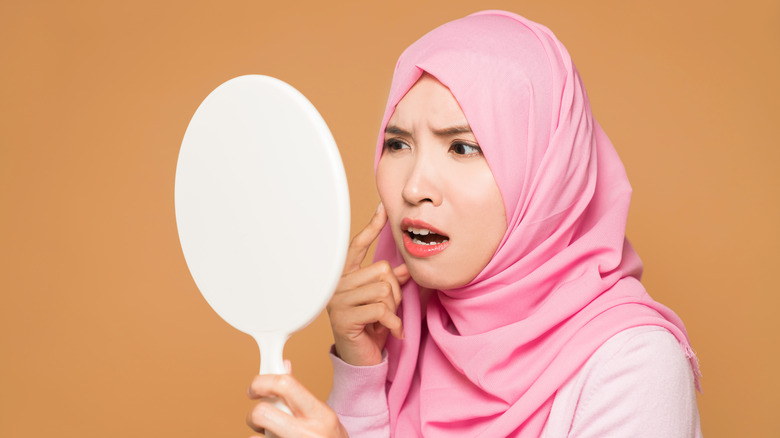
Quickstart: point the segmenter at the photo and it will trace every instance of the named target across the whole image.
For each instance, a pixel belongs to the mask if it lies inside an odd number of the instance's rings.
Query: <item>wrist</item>
[[[383,360],[384,355],[382,351],[377,350],[373,351],[356,351],[353,349],[340,347],[338,342],[335,342],[332,352],[335,356],[351,366],[362,367],[367,367],[379,365]]]

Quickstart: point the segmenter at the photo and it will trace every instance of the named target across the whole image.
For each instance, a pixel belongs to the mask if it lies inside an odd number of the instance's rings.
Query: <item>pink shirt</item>
[[[688,360],[675,338],[665,329],[654,326],[642,326],[625,330],[612,337],[595,352],[578,373],[557,391],[550,414],[542,433],[541,438],[574,437],[578,438],[613,437],[628,437],[701,438],[701,432],[693,374]],[[388,360],[371,367],[353,367],[331,354],[334,370],[334,385],[327,403],[336,411],[351,438],[373,437],[389,437],[389,414],[385,389]]]

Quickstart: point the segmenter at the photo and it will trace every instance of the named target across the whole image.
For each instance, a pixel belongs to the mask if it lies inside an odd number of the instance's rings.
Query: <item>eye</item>
[[[404,142],[398,139],[387,139],[384,144],[384,150],[391,152],[397,152],[405,149],[409,149],[411,147]]]
[[[482,155],[481,149],[479,146],[461,142],[458,142],[451,145],[450,151],[457,155],[470,156]]]

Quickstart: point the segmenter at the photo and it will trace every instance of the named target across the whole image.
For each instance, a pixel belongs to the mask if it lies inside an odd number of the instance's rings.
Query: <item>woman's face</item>
[[[447,88],[430,75],[424,74],[399,103],[387,125],[383,152],[377,167],[377,185],[380,197],[385,207],[393,236],[414,280],[421,286],[433,289],[453,289],[467,284],[487,265],[506,231],[506,216],[503,201],[497,185],[464,115],[454,97]]]

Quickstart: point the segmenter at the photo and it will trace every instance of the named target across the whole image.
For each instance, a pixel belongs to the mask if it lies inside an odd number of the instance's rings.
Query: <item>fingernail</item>
[[[378,213],[379,213],[383,206],[382,202],[380,200],[380,202],[376,210],[375,214]]]

